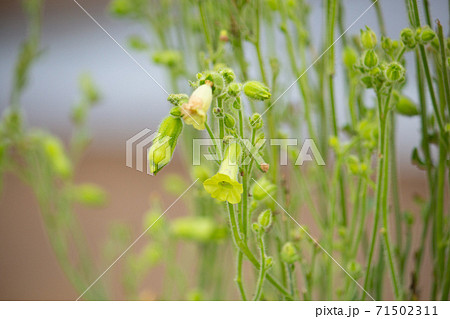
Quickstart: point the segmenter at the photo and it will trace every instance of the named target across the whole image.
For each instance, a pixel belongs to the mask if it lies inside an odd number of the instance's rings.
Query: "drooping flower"
[[[241,146],[236,142],[230,143],[225,152],[224,158],[217,174],[206,180],[203,184],[206,191],[211,194],[212,197],[220,201],[227,201],[232,204],[238,204],[241,200],[241,195],[243,192],[243,186],[238,182],[237,178],[239,167],[238,162],[241,152]]]
[[[180,118],[169,115],[162,121],[158,130],[158,133],[153,142],[148,154],[149,165],[151,174],[155,174],[170,162],[177,143],[178,138],[182,131],[183,124]]]
[[[190,97],[188,102],[182,105],[183,118],[186,124],[191,125],[198,130],[205,130],[205,125],[207,112],[210,107],[212,100],[212,92],[211,83],[209,82],[200,86],[194,91]]]

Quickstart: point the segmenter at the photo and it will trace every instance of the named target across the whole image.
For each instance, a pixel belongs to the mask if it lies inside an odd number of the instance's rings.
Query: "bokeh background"
[[[159,192],[166,208],[175,199],[162,192],[161,183],[163,176],[150,176],[125,166],[125,141],[144,128],[155,129],[169,107],[165,93],[72,0],[47,0],[42,31],[43,54],[31,72],[30,84],[22,99],[27,121],[31,127],[43,127],[66,140],[71,133],[70,110],[78,97],[77,79],[80,72],[89,71],[103,95],[101,101],[91,114],[89,124],[94,139],[78,169],[77,180],[81,182],[92,182],[101,185],[109,194],[108,206],[101,209],[77,209],[92,251],[98,251],[103,244],[107,228],[115,219],[132,225],[136,238],[140,232],[142,217],[149,206],[149,197]],[[28,188],[11,176],[7,176],[0,197],[0,300],[75,300],[77,295],[59,267],[44,232],[36,201]],[[18,48],[25,36],[26,24],[18,1],[0,1],[0,114],[7,107],[14,64]],[[419,144],[418,119],[401,119],[398,124],[398,154],[402,201],[407,208],[416,209],[412,199],[414,194],[424,192],[425,175],[410,164],[410,155],[413,147]],[[127,37],[133,34],[145,34],[145,30],[132,23],[111,17],[107,9],[109,0],[80,0],[80,4],[126,49]],[[408,24],[403,0],[379,0],[382,5],[389,35],[397,38],[400,30]],[[166,89],[170,90],[169,80],[162,68],[151,64],[150,56],[130,51],[134,58]],[[370,4],[369,0],[345,0],[346,25],[350,25]],[[322,1],[310,1],[312,9],[313,38],[320,42],[323,28]],[[432,16],[440,19],[444,26],[448,26],[449,14],[447,0],[431,0]],[[357,34],[366,24],[377,30],[375,12],[372,8],[349,30],[349,34]],[[156,270],[142,284],[150,291],[158,292],[164,283]],[[181,159],[176,158],[165,171],[184,173]],[[176,204],[167,214],[169,218],[186,214],[183,204]],[[120,262],[101,279],[108,280],[115,286],[114,277],[120,269]],[[407,83],[406,94],[416,100],[415,83]],[[338,93],[337,98],[338,113],[345,107],[344,97]],[[99,264],[100,273],[110,265]],[[338,72],[337,93],[342,85]],[[413,63],[410,55],[406,61],[411,67]],[[120,299],[122,295],[119,290],[116,297]],[[252,74],[258,75],[255,67]],[[189,87],[185,84],[186,94]]]

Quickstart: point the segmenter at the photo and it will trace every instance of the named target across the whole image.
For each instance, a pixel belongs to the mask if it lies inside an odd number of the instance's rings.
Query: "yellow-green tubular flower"
[[[183,126],[182,119],[171,116],[167,116],[161,123],[157,134],[149,151],[148,157],[150,169],[151,174],[155,174],[160,171],[163,167],[169,163],[172,157],[173,153],[175,149],[178,138],[182,131]]]
[[[206,191],[211,194],[212,197],[220,201],[227,201],[232,204],[238,204],[241,200],[241,195],[243,192],[243,186],[237,181],[237,176],[239,168],[238,165],[238,161],[241,154],[241,146],[236,142],[231,142],[225,152],[224,158],[217,174],[206,180],[203,184]]]
[[[183,104],[182,107],[183,118],[186,124],[191,125],[198,130],[204,130],[206,120],[207,112],[210,107],[212,100],[212,89],[210,83],[208,83],[200,86],[193,92],[189,99],[188,103]]]

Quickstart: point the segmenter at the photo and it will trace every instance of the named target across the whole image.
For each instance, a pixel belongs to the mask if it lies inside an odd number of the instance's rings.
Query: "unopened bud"
[[[347,47],[344,48],[343,55],[343,61],[345,65],[348,69],[352,69],[355,64],[356,64],[358,57],[356,51],[352,48],[347,46]]]
[[[419,43],[424,44],[426,44],[432,41],[436,36],[435,32],[428,26],[423,26],[425,27],[419,28],[416,31],[416,39]]]
[[[366,30],[361,30],[360,39],[361,39],[361,43],[364,49],[374,49],[377,43],[377,39],[376,35],[370,28],[366,26]]]
[[[397,62],[391,62],[387,67],[385,70],[385,76],[388,81],[393,82],[400,82],[404,80],[405,70],[403,66]]]
[[[266,100],[270,98],[271,94],[269,88],[262,83],[257,81],[249,81],[245,83],[243,88],[245,93],[249,98],[257,100]]]
[[[374,50],[367,50],[364,54],[362,59],[363,63],[364,66],[370,69],[371,69],[378,65],[378,57]]]
[[[95,207],[99,207],[105,204],[107,196],[105,192],[99,187],[95,185],[91,184],[84,184],[75,187],[73,191],[74,199],[78,202],[85,205]]]
[[[184,94],[170,94],[167,99],[169,102],[175,106],[180,106],[185,103],[187,103],[189,99],[188,95]]]
[[[419,114],[419,111],[417,106],[414,102],[404,95],[398,94],[397,97],[398,100],[395,109],[399,114],[406,116],[415,116]]]
[[[242,85],[240,83],[232,82],[234,83],[230,83],[228,87],[228,94],[231,96],[235,97],[239,95],[242,89]]]
[[[253,198],[256,200],[262,200],[268,196],[269,195],[273,197],[274,196],[275,196],[277,190],[277,186],[269,181],[267,178],[263,177],[258,180],[253,186],[252,190]]]
[[[271,210],[268,209],[260,214],[258,217],[258,223],[260,227],[264,230],[266,230],[271,226],[272,222],[272,214]]]
[[[406,47],[410,49],[414,49],[416,45],[415,34],[413,30],[409,28],[404,28],[400,33],[400,38],[402,42]]]
[[[175,117],[182,117],[183,113],[181,107],[177,106],[173,107],[170,111],[170,114]]]
[[[281,251],[281,257],[282,261],[288,263],[288,264],[292,264],[299,260],[299,256],[297,253],[297,251],[293,243],[289,242],[288,242],[284,244]]]
[[[220,76],[221,74],[223,78],[227,84],[228,84],[234,81],[236,77],[235,74],[232,69],[228,68],[222,68],[219,72]]]
[[[237,97],[233,103],[232,105],[234,109],[238,110],[241,109],[241,101],[240,97]]]
[[[158,134],[153,141],[153,143],[149,151],[148,156],[149,164],[151,173],[155,174],[171,161],[178,139],[183,127],[182,119],[174,117],[169,115],[162,122],[158,130]]]
[[[255,113],[249,118],[250,124],[250,126],[255,129],[260,129],[262,127],[263,123],[261,115],[259,113]]]
[[[224,123],[227,128],[234,128],[236,122],[232,115],[228,113],[225,113],[224,118]]]

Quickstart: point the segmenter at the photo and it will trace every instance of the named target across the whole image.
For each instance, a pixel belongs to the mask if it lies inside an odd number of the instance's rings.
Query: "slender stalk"
[[[233,204],[227,203],[228,210],[232,233],[235,244],[255,267],[255,268],[260,269],[260,264],[248,247],[241,239],[239,234],[239,230],[236,222],[236,218]],[[283,287],[282,287],[280,283],[269,274],[266,275],[268,281],[283,295],[291,301],[294,297]]]
[[[424,45],[419,43],[418,45],[424,71],[427,83],[428,90],[431,98],[433,108],[437,121],[439,127],[441,132],[441,140],[445,132],[444,126],[441,114],[439,110],[438,104],[435,93],[431,74]],[[415,18],[416,22],[416,26],[420,26],[420,19],[418,7],[417,0],[411,0],[412,4],[412,8]],[[448,146],[448,141],[444,143]]]
[[[257,234],[260,252],[260,268],[255,295],[253,300],[256,301],[260,300],[261,295],[263,287],[266,271],[266,263],[265,248],[264,243],[263,234]],[[291,293],[293,296],[292,292]]]
[[[383,233],[384,243],[391,273],[392,281],[396,299],[400,299],[400,293],[398,285],[397,276],[393,259],[392,254],[389,236],[388,219],[388,203],[389,175],[389,152],[390,150],[389,143],[385,143],[384,158],[385,156],[383,171],[384,171],[383,178],[383,192],[382,196],[383,208],[382,210],[383,214]],[[391,88],[387,99],[385,108],[386,112],[385,113],[387,117],[389,113],[389,102],[391,94],[392,88]],[[384,136],[388,137],[388,129]],[[387,118],[383,120],[387,121]],[[387,125],[385,124],[385,125],[387,129]]]
[[[385,158],[384,159],[385,139],[385,124],[386,124],[384,112],[382,104],[382,98],[380,92],[377,91],[378,111],[379,132],[378,151],[379,151],[378,158],[378,169],[376,187],[376,203],[374,220],[373,225],[372,236],[366,270],[366,273],[364,283],[364,290],[367,291],[370,277],[370,273],[375,246],[376,241],[378,233],[378,225],[382,204],[381,200],[382,196],[382,183],[384,175],[384,171],[383,170]],[[366,294],[364,291],[362,298],[364,301]]]
[[[243,254],[238,248],[237,267],[237,273],[236,278],[235,280],[238,286],[239,291],[241,295],[241,299],[244,301],[248,300],[247,299],[245,291],[242,280],[242,274],[243,258]]]
[[[214,145],[216,149],[217,154],[218,154],[220,159],[222,158],[222,154],[220,145],[218,143],[217,145],[217,140],[215,136],[207,122],[205,122],[205,126],[208,133],[213,142]]]

